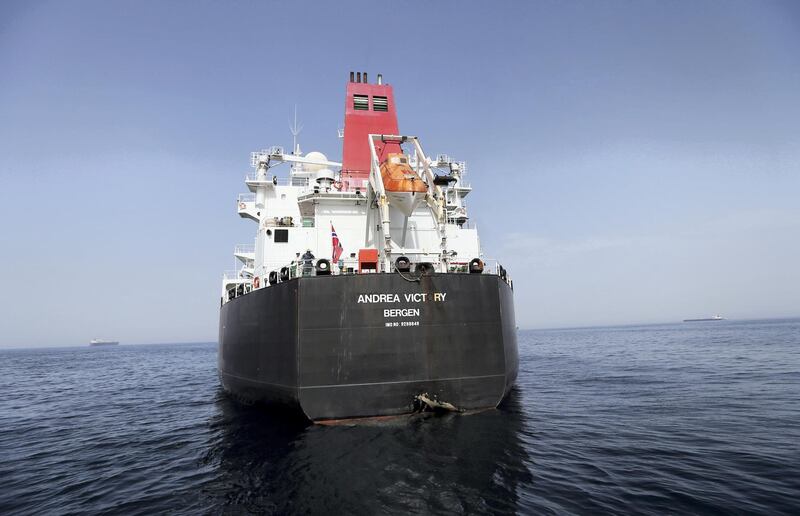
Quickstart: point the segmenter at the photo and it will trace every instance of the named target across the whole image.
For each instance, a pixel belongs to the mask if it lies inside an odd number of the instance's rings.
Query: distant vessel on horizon
[[[714,315],[713,317],[707,318],[685,319],[684,318],[683,322],[694,322],[715,321],[719,321],[726,320],[720,315]]]
[[[119,345],[119,341],[115,341],[100,339],[92,339],[89,344],[91,346],[110,346]]]

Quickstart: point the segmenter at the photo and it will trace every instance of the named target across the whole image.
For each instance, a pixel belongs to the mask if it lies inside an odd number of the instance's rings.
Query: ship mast
[[[292,154],[297,155],[301,154],[298,142],[297,141],[299,133],[303,130],[303,126],[301,123],[298,127],[297,112],[297,106],[295,103],[294,110],[294,118],[293,123],[290,123],[290,131],[293,137]]]

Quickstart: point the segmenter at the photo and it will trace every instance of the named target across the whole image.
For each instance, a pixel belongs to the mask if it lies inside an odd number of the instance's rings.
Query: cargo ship
[[[368,73],[351,73],[346,89],[341,163],[315,151],[303,153],[297,141],[297,124],[291,132],[295,137],[290,153],[278,146],[251,153],[252,172],[244,179],[250,192],[237,197],[236,212],[258,226],[254,244],[235,247],[236,269],[223,275],[220,304],[218,371],[222,388],[240,401],[287,405],[297,409],[313,422],[407,414],[418,410],[441,409],[468,411],[497,407],[513,386],[519,369],[512,278],[501,264],[484,256],[475,223],[469,218],[465,198],[472,190],[466,179],[466,164],[441,153],[433,157],[424,152],[419,137],[399,132],[394,90],[379,74],[375,83],[368,82]]]
[[[717,321],[721,321],[726,320],[720,315],[714,315],[714,316],[706,318],[686,319],[683,320],[683,322],[698,322]]]
[[[118,341],[107,340],[101,339],[92,339],[89,343],[90,346],[112,346],[119,345]]]

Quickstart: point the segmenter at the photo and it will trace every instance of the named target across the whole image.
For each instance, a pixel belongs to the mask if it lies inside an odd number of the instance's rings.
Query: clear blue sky
[[[445,153],[468,162],[474,191],[468,200],[487,255],[500,258],[515,278],[517,321],[522,328],[669,321],[718,313],[734,318],[800,315],[800,4],[795,2],[639,1],[595,2],[313,2],[5,1],[0,4],[0,269],[5,279],[0,304],[0,346],[82,345],[95,336],[119,338],[125,343],[216,340],[220,272],[231,267],[233,244],[252,242],[254,225],[237,217],[234,206],[252,150],[291,142],[287,121],[296,103],[304,125],[302,147],[339,159],[344,87],[350,69],[382,74],[395,88],[402,131],[420,136],[429,154]]]

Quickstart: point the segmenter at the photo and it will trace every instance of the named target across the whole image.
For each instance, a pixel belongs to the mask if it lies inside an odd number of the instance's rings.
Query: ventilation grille
[[[383,96],[373,96],[373,110],[376,111],[384,111],[382,112],[388,111],[388,102],[387,97]]]
[[[368,95],[354,95],[354,110],[369,110],[368,103]]]

